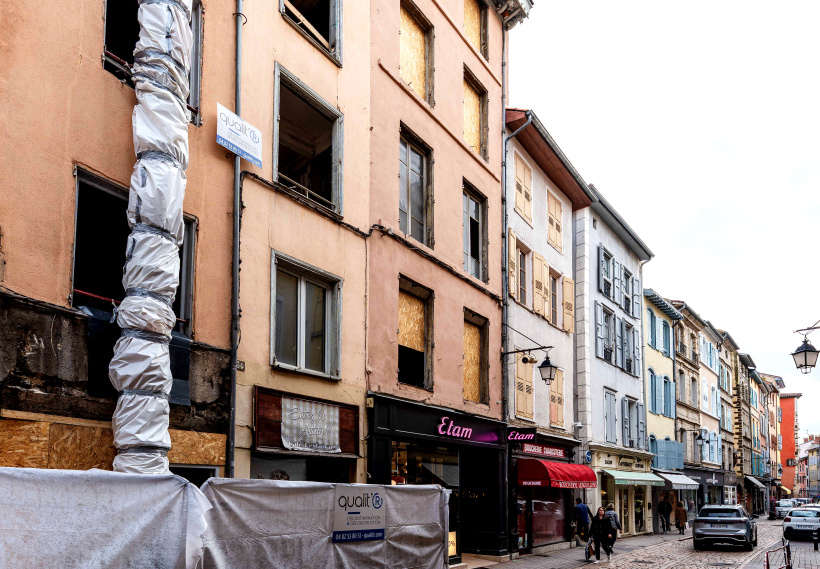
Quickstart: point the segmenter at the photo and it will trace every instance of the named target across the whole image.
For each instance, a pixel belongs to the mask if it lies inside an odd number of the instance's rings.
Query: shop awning
[[[624,471],[609,469],[603,469],[604,472],[615,479],[615,485],[640,485],[665,486],[665,481],[652,473]]]
[[[699,486],[698,482],[682,474],[673,473],[657,472],[660,477],[666,480],[671,484],[673,489],[678,490],[696,490]]]
[[[754,485],[763,490],[764,486],[764,485],[755,478],[751,476],[746,476],[744,480],[749,481]]]
[[[579,464],[571,464],[526,458],[518,459],[518,480],[520,486],[550,486],[558,488],[597,488],[597,478],[594,471],[588,466]]]
[[[787,494],[788,495],[790,495],[792,493],[789,489],[785,487],[781,487],[781,490]]]

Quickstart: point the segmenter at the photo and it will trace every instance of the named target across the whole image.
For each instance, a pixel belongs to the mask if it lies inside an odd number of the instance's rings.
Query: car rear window
[[[785,500],[777,502],[778,507],[794,507],[794,505],[791,501]]]
[[[792,510],[789,515],[792,517],[800,517],[815,518],[820,517],[820,511],[800,510]]]
[[[720,518],[737,518],[741,517],[739,510],[733,509],[711,509],[705,508],[700,512],[699,517]]]

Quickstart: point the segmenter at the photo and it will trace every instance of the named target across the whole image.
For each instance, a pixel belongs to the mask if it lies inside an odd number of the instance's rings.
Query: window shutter
[[[530,222],[532,222],[532,169],[527,165],[523,163],[524,173],[524,182],[523,195],[524,217]]]
[[[704,461],[708,460],[708,450],[709,442],[707,430],[702,428],[701,435],[703,439],[703,444],[701,450],[702,460]]]
[[[676,409],[675,388],[674,383],[672,383],[670,388],[671,394],[670,409],[671,407],[671,418],[675,419],[676,417]]]
[[[521,361],[521,354],[515,354],[515,367],[516,389],[516,393],[515,414],[519,416],[524,416],[526,408],[525,394],[524,377],[523,369],[524,365]]]
[[[574,308],[575,302],[574,281],[564,275],[563,280],[563,329],[570,333],[574,333]]]
[[[613,393],[609,392],[605,392],[605,400],[604,404],[605,410],[606,440],[607,442],[616,443],[616,437],[615,433],[616,427],[615,404],[615,397]]]
[[[657,414],[663,414],[664,404],[663,382],[662,377],[658,375],[654,375],[655,385],[655,408]]]
[[[533,252],[533,295],[533,308],[536,313],[546,317],[549,313],[549,295],[546,286],[548,275],[548,270],[546,267],[544,259],[540,254]]]
[[[667,469],[667,450],[666,445],[667,441],[663,440],[657,440],[656,443],[657,452],[656,461],[657,468],[662,469]]]
[[[515,154],[515,187],[516,191],[515,196],[515,209],[523,214],[524,208],[524,201],[523,197],[524,193],[524,182],[523,175],[524,165],[522,160],[519,155]]]
[[[637,403],[638,421],[638,445],[640,449],[646,449],[646,432],[645,411],[645,407],[643,403]]]
[[[562,203],[557,198],[553,197],[554,205],[554,215],[553,215],[555,222],[555,245],[558,251],[562,252],[563,247],[562,226]]]
[[[640,377],[642,376],[641,357],[642,344],[640,332],[636,327],[632,330],[633,336],[633,350],[634,354],[633,361],[633,375]]]
[[[550,421],[551,425],[562,427],[564,426],[564,374],[563,370],[556,370],[555,378],[550,386]]]
[[[525,376],[525,399],[526,405],[525,409],[527,418],[533,419],[534,400],[533,385],[533,363],[527,363],[524,368]]]
[[[512,228],[509,228],[508,235],[508,246],[509,250],[508,254],[509,258],[508,265],[509,294],[513,299],[517,299],[517,291],[518,293],[517,280],[518,271],[517,262],[517,246],[516,235]]]
[[[556,244],[556,229],[555,208],[555,204],[556,200],[551,193],[547,192],[548,204],[548,242],[555,246]]]
[[[657,384],[655,380],[655,376],[653,370],[649,369],[648,371],[649,375],[650,389],[650,395],[649,400],[650,412],[655,413],[657,412],[656,407],[656,394]]]
[[[622,397],[622,446],[627,447],[629,446],[630,433],[629,432],[629,402],[626,397]]]
[[[632,286],[633,296],[631,310],[633,317],[639,318],[641,313],[641,307],[642,291],[640,281],[638,278],[632,277]]]
[[[602,358],[604,357],[604,328],[603,307],[600,303],[596,301],[595,304],[596,332],[596,341],[595,346],[596,356]]]
[[[619,317],[615,316],[615,347],[616,353],[615,364],[622,369],[624,366],[623,339],[623,320]]]
[[[604,289],[605,260],[602,244],[598,244],[598,286],[599,292],[603,293]]]
[[[613,260],[613,283],[612,298],[615,303],[623,309],[623,275],[622,271],[623,269],[622,265],[615,260]]]

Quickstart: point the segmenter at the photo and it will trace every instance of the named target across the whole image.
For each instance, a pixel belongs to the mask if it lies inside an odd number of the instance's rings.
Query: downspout
[[[233,243],[231,280],[232,284],[231,297],[230,374],[230,412],[227,457],[227,477],[232,479],[235,475],[236,408],[236,391],[239,337],[239,328],[241,313],[239,302],[240,242],[242,203],[241,180],[241,158],[237,155],[234,160],[233,207]],[[235,71],[235,114],[241,117],[241,75],[242,53],[242,28],[245,17],[243,13],[243,0],[236,0],[236,38]]]
[[[191,51],[193,41],[191,25],[191,0],[140,0],[138,9],[139,37],[134,50],[133,80],[137,99],[132,118],[134,147],[137,160],[131,178],[127,216],[131,232],[128,238],[123,276],[124,299],[115,312],[121,335],[115,345],[108,378],[120,394],[112,418],[113,442],[118,454],[113,461],[114,471],[140,474],[169,474],[167,454],[171,446],[169,431],[169,398],[173,382],[170,369],[169,343],[176,318],[172,308],[179,282],[179,248],[184,239],[183,204],[189,155],[188,136],[189,115],[187,110]]]
[[[641,324],[641,365],[642,367],[640,376],[642,384],[642,395],[644,401],[643,418],[645,429],[644,448],[640,450],[648,451],[649,447],[648,416],[648,401],[646,395],[645,371],[647,367],[647,362],[645,354],[645,327],[643,324],[643,286],[644,282],[643,275],[643,269],[644,265],[648,260],[640,262],[639,271],[639,281],[641,288],[639,297],[641,302],[639,310],[639,321]]]
[[[682,321],[678,320],[673,320],[672,328],[671,335],[672,333],[673,371],[673,384],[675,391],[675,413],[673,426],[674,430],[675,441],[681,442],[683,441],[678,441],[679,432],[678,431],[677,402],[679,393],[677,384],[678,374],[676,352],[677,354],[677,346],[675,342],[675,332],[676,326]],[[683,449],[684,457],[685,455],[685,449]]]

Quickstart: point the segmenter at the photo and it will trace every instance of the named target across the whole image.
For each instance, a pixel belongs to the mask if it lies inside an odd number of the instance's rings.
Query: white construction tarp
[[[450,491],[435,485],[368,486],[383,495],[385,514],[385,538],[380,540],[337,543],[332,542],[337,484],[264,480],[211,479],[202,486],[203,492],[214,507],[206,515],[208,528],[204,536],[203,569],[233,569],[243,567],[267,567],[325,569],[336,568],[370,569],[445,569],[448,561],[448,504]]]
[[[205,529],[205,511],[211,507],[198,488],[176,475],[125,474],[100,470],[78,471],[14,468],[0,468],[0,569],[48,568],[73,569],[124,568],[195,569],[202,552],[201,536]]]

